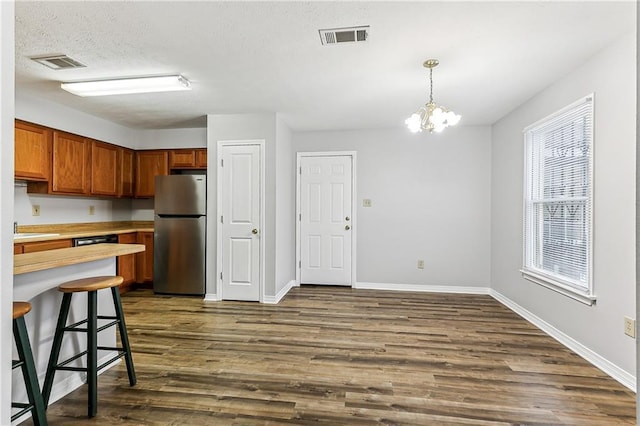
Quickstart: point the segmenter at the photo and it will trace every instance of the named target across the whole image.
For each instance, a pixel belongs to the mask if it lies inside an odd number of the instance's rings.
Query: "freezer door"
[[[205,294],[205,240],[206,220],[204,216],[192,218],[176,217],[168,218],[155,216],[154,247],[154,273],[153,284],[155,293],[201,295]]]
[[[202,175],[171,175],[167,176],[155,176],[155,189],[154,208],[156,214],[169,215],[202,215],[206,214],[206,176]]]

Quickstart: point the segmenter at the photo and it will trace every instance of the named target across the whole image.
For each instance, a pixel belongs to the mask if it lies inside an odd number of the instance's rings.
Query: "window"
[[[593,94],[584,98],[525,129],[524,265],[522,271],[524,278],[550,288],[584,303],[591,304],[595,301],[591,274],[592,235],[593,113]]]

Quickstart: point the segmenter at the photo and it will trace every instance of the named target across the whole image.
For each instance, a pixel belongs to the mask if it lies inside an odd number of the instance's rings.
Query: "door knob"
[[[344,220],[349,221],[350,219],[350,217],[348,216],[344,218],[346,219]]]
[[[252,234],[258,234],[258,230],[259,229],[255,228],[251,230]]]
[[[345,230],[350,230],[350,226],[349,225],[345,225]]]

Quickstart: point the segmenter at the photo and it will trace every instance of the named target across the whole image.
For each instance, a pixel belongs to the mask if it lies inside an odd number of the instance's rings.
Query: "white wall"
[[[493,289],[631,375],[635,375],[635,341],[623,334],[623,316],[635,317],[635,200],[636,49],[634,33],[623,38],[509,114],[493,126],[492,169],[492,189],[491,280]],[[590,307],[523,279],[518,271],[522,267],[523,217],[523,128],[592,92],[595,92],[594,181],[594,232],[593,275],[597,304]]]
[[[25,182],[19,182],[14,185],[14,219],[20,225],[53,224],[131,220],[131,199],[114,199],[67,196],[32,194],[28,194]],[[32,216],[32,205],[40,205],[40,216]],[[94,206],[94,215],[89,215],[89,206]]]
[[[151,129],[139,131],[138,139],[136,143],[136,149],[153,149],[190,148],[202,148],[207,146],[207,128],[181,128],[179,129]]]
[[[640,264],[639,260],[640,250],[640,161],[640,137],[640,122],[636,114],[636,234],[635,232],[636,240],[636,297],[635,301],[636,305],[636,319],[640,318]],[[640,33],[636,27],[636,111],[640,110],[640,76],[637,72],[637,69],[640,68]],[[636,390],[639,389],[640,378],[637,372],[640,361],[640,339],[636,338]],[[640,395],[636,392],[636,418],[640,420]],[[640,8],[636,8],[636,25],[640,18]],[[636,335],[639,329],[636,324]]]
[[[14,139],[14,3],[10,1],[0,1],[0,65],[0,138],[2,142],[0,150],[0,248],[0,330],[0,386],[0,425],[10,425],[11,409],[11,394],[12,372],[11,367],[12,345],[8,343],[13,341],[11,316],[13,295],[13,258],[12,254],[13,236],[10,227],[13,221],[13,195],[12,188],[14,168],[14,150],[13,143],[8,143]]]
[[[27,121],[99,140],[134,149],[140,136],[139,131],[121,126],[114,123],[62,105],[50,102],[40,98],[35,98],[16,92],[15,105],[15,117]]]
[[[490,212],[491,132],[489,127],[451,127],[441,134],[418,133],[413,135],[405,129],[359,131],[309,132],[294,134],[294,150],[299,151],[357,151],[357,223],[352,224],[357,231],[357,283],[377,283],[382,287],[402,289],[403,285],[434,286],[482,287],[486,289],[490,286]],[[362,208],[362,199],[371,199],[372,207]],[[425,270],[417,269],[417,259],[425,260]]]
[[[296,176],[295,172],[296,162],[292,142],[292,133],[285,123],[278,117],[276,121],[276,162],[275,166],[276,172],[276,216],[275,245],[276,249],[275,282],[274,295],[278,295],[288,284],[296,279],[295,262],[295,198]]]

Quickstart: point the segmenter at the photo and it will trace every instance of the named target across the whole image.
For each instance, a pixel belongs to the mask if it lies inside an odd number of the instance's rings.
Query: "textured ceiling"
[[[16,1],[16,92],[36,96],[133,128],[205,127],[205,114],[277,112],[295,131],[394,127],[403,125],[403,120],[428,99],[428,73],[421,65],[427,58],[439,58],[440,64],[434,71],[434,100],[463,115],[462,125],[489,125],[635,27],[635,2],[363,2],[190,2],[178,1],[156,2],[84,2]],[[77,97],[61,90],[59,82],[126,76],[159,75],[179,72],[192,81],[193,91],[86,98]],[[371,25],[369,42],[322,46],[317,29]],[[88,66],[77,70],[49,70],[28,57],[62,52]]]

